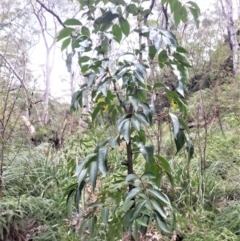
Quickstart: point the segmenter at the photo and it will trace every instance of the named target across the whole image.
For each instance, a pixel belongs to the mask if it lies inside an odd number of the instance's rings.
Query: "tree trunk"
[[[223,13],[225,17],[227,24],[228,39],[230,47],[232,52],[233,64],[233,74],[235,75],[239,72],[238,63],[239,62],[238,57],[238,51],[239,47],[237,39],[236,31],[234,27],[233,12],[233,5],[232,0],[224,0],[225,2],[225,7],[224,5],[222,1],[223,0],[220,0],[221,5]]]

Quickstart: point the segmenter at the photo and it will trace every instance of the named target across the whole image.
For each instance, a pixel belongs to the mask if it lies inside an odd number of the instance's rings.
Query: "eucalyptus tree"
[[[85,227],[89,227],[91,236],[96,236],[99,230],[104,229],[108,240],[117,240],[122,237],[124,232],[128,232],[130,240],[138,239],[139,232],[145,235],[149,225],[155,224],[158,228],[166,233],[171,233],[174,226],[174,213],[169,198],[161,189],[161,178],[164,173],[168,176],[172,184],[171,168],[167,160],[154,152],[154,143],[147,140],[146,129],[154,125],[155,112],[154,101],[148,102],[152,92],[157,92],[163,89],[169,101],[176,103],[174,108],[167,119],[173,123],[173,136],[176,146],[176,153],[186,146],[188,164],[193,154],[193,148],[189,136],[189,130],[185,120],[187,113],[187,104],[185,98],[185,89],[188,79],[188,70],[191,66],[186,56],[186,50],[179,46],[175,35],[168,30],[164,29],[165,26],[156,27],[149,24],[148,19],[153,14],[154,0],[148,1],[133,0],[129,3],[122,0],[78,0],[82,15],[78,18],[71,18],[64,22],[65,28],[60,31],[57,40],[62,42],[62,50],[71,46],[73,55],[79,53],[80,70],[86,81],[73,96],[71,108],[73,111],[83,108],[84,99],[90,97],[94,105],[88,114],[91,121],[87,121],[91,129],[86,131],[82,137],[87,136],[86,145],[89,146],[89,139],[96,141],[96,137],[92,135],[92,129],[99,128],[99,117],[107,113],[111,118],[110,124],[105,121],[106,127],[110,125],[116,128],[116,135],[98,139],[95,147],[83,152],[87,154],[80,161],[76,171],[77,183],[69,187],[67,191],[69,202],[74,194],[77,208],[82,193],[88,181],[94,191],[97,187],[99,191],[98,200],[90,205],[92,209],[85,217],[79,232],[83,233]],[[179,1],[162,0],[162,4],[166,9],[168,5],[171,12],[174,16],[175,24],[188,21],[188,10],[192,13],[197,24],[200,11],[196,3],[189,1],[184,4]],[[171,89],[165,84],[160,81],[154,84],[149,81],[151,63],[157,61],[159,70],[167,66],[176,76],[175,89]],[[99,178],[107,178],[111,176],[111,180],[103,189],[111,186],[111,190],[104,194],[99,189]],[[126,147],[122,158],[118,158],[118,149],[124,142]],[[138,167],[141,159],[146,161],[140,169]],[[116,164],[122,171],[121,176],[116,168],[112,168]],[[109,54],[114,45],[115,52]]]
[[[228,36],[228,40],[230,48],[232,52],[233,64],[233,72],[235,76],[238,72],[239,74],[239,65],[238,67],[239,61],[239,46],[236,33],[236,30],[234,26],[233,13],[233,4],[232,0],[220,0],[221,5],[223,14],[226,20],[226,24]]]

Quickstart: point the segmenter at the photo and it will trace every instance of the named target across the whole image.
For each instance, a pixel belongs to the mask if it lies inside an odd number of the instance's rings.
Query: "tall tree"
[[[233,73],[235,76],[238,72],[239,74],[239,66],[238,68],[239,59],[238,55],[239,55],[238,51],[239,49],[239,45],[237,39],[236,31],[234,27],[233,12],[233,4],[232,0],[220,0],[221,5],[223,14],[224,14],[226,21],[228,36],[228,41],[232,52],[233,64]]]

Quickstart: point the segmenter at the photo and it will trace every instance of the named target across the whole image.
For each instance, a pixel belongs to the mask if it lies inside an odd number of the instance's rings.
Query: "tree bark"
[[[236,31],[234,27],[233,12],[233,5],[232,0],[224,0],[224,5],[222,0],[220,0],[221,5],[223,13],[225,17],[227,24],[228,39],[230,47],[232,52],[233,64],[233,73],[235,77],[238,72],[239,74],[238,61],[239,63],[238,53],[239,47],[237,39]]]

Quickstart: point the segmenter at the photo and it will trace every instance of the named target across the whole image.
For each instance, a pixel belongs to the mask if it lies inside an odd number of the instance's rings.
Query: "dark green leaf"
[[[176,1],[174,8],[173,15],[174,13],[174,21],[176,26],[178,26],[180,22],[181,18],[181,10],[182,6],[181,2],[180,2],[177,0]]]
[[[131,120],[129,119],[125,119],[121,122],[123,122],[121,128],[120,132],[123,136],[127,144],[130,142],[130,132]]]
[[[133,96],[129,96],[129,100],[133,107],[134,111],[137,111],[138,109],[138,99]]]
[[[160,82],[156,83],[155,83],[153,87],[153,89],[160,88],[164,87],[165,89],[165,85],[162,83],[158,83]]]
[[[73,19],[68,19],[63,23],[66,25],[82,25],[80,21],[76,19],[75,19],[71,18]]]
[[[170,173],[171,173],[171,168],[168,162],[164,157],[157,155],[154,156],[161,161],[161,166],[165,172]]]
[[[73,28],[66,28],[62,29],[59,33],[57,37],[57,41],[60,41],[62,39],[70,36],[74,30]]]
[[[152,204],[155,211],[157,211],[160,215],[161,217],[166,218],[167,218],[166,214],[160,202],[159,202],[152,198],[151,201]]]
[[[123,212],[127,212],[133,205],[134,204],[134,200],[126,200],[123,205],[122,208]]]
[[[188,53],[186,49],[180,46],[177,47],[177,52],[182,53]]]
[[[98,162],[96,161],[92,161],[94,162],[91,162],[89,169],[89,180],[91,184],[93,192],[95,190],[97,177],[98,171]]]
[[[128,21],[122,17],[119,19],[119,22],[121,29],[125,36],[128,36],[130,32],[130,26]]]
[[[101,217],[104,224],[108,224],[109,214],[109,208],[107,207],[103,207],[101,211]]]
[[[179,131],[176,138],[175,137],[175,142],[177,150],[176,154],[177,153],[183,148],[183,147],[185,143],[186,139],[184,132],[180,129],[179,130]]]
[[[81,29],[81,34],[88,37],[90,36],[90,30],[86,27],[84,25]]]
[[[133,127],[134,127],[136,131],[140,131],[141,125],[140,121],[134,117],[132,119],[131,117],[131,122]]]
[[[103,103],[99,103],[94,109],[92,113],[91,114],[92,121],[94,121],[96,118],[98,114],[102,109],[103,107]]]
[[[129,4],[126,9],[127,11],[128,12],[132,14],[134,15],[132,16],[136,16],[138,13],[138,9],[136,5],[134,4]]]
[[[138,135],[142,143],[145,144],[146,142],[146,134],[144,130],[140,130],[138,133]]]
[[[180,15],[181,13],[181,18],[182,22],[186,23],[188,20],[188,14],[186,8],[183,6],[181,9]]]
[[[117,113],[116,109],[113,109],[112,114],[112,121],[114,125],[116,125],[116,121]]]
[[[71,42],[71,38],[69,38],[65,39],[62,43],[61,47],[61,51],[62,51],[68,47]]]
[[[157,52],[157,51],[154,45],[150,45],[149,48],[149,56],[151,60],[153,60]]]
[[[89,56],[83,56],[79,58],[79,63],[82,63],[87,62],[91,59],[90,58]]]
[[[175,4],[178,3],[178,0],[168,0],[169,6],[170,4],[171,13],[173,13],[175,9]]]
[[[114,24],[112,28],[112,33],[114,36],[115,40],[119,43],[121,42],[122,36],[122,32],[120,27],[118,26],[120,25]]]
[[[107,172],[107,167],[106,163],[108,154],[108,148],[104,146],[105,147],[102,147],[99,149],[97,158],[99,171],[104,175],[102,176],[106,176]]]
[[[178,118],[180,123],[184,129],[185,129],[188,134],[190,134],[190,130],[187,124],[184,120],[185,119],[179,118]]]
[[[76,172],[75,172],[74,176],[78,176],[85,167],[86,165],[87,167],[88,162],[92,161],[97,155],[96,153],[92,153],[94,154],[90,154],[85,157],[80,163],[77,168]]]
[[[142,192],[142,188],[138,187],[133,188],[127,195],[126,200],[126,201],[129,200],[130,200],[137,196],[137,195],[141,190]]]
[[[157,189],[151,189],[153,188],[149,189],[148,190],[149,194],[154,197],[158,199],[158,200],[163,202],[165,204],[169,206],[171,205],[170,201],[166,195],[167,194],[162,193],[161,191]]]
[[[112,20],[113,20],[119,16],[117,14],[113,14],[110,10],[109,12],[107,12],[102,16],[98,18],[95,22],[97,23],[95,24],[108,24],[112,22]]]
[[[166,222],[158,213],[158,212],[155,211],[154,214],[155,214],[154,217],[158,228],[168,234],[172,233],[171,232],[171,231],[168,226]]]
[[[154,150],[152,145],[145,145],[147,146],[142,146],[140,149],[140,151],[144,157],[147,162],[151,162],[153,159],[153,154]]]
[[[175,59],[179,62],[184,66],[189,67],[191,67],[191,65],[188,60],[184,54],[179,53],[175,52],[177,53],[173,53],[175,54],[173,55]]]
[[[134,114],[140,122],[144,123],[144,125],[145,123],[148,127],[150,124],[147,117],[142,113],[140,112],[138,112]]]
[[[194,18],[195,22],[197,26],[197,28],[199,28],[199,24],[200,20],[199,22],[199,16],[198,11],[194,8],[190,8],[190,10]]]

